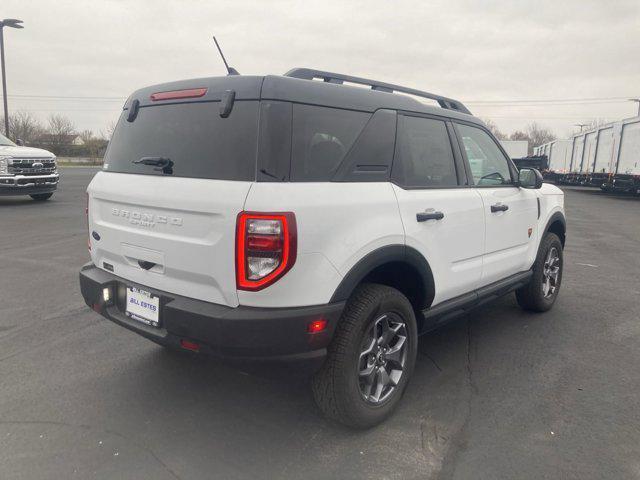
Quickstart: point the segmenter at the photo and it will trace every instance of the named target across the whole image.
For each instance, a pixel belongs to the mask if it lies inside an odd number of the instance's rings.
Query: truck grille
[[[56,166],[54,158],[51,157],[47,158],[16,158],[10,159],[10,162],[8,166],[8,173],[18,175],[36,175],[51,174],[56,172]]]

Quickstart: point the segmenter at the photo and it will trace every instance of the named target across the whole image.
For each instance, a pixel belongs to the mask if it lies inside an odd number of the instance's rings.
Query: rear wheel
[[[547,233],[541,243],[533,269],[533,274],[528,285],[516,291],[516,297],[519,304],[523,309],[538,312],[543,312],[551,309],[558,295],[562,279],[563,257],[563,249],[562,244],[558,236],[553,233]]]
[[[413,309],[407,298],[397,290],[390,287],[376,284],[364,284],[359,287],[348,301],[329,348],[327,360],[320,371],[314,376],[312,384],[315,401],[326,416],[348,426],[363,428],[371,427],[381,422],[393,412],[401,398],[414,368],[417,350],[417,327]]]
[[[53,194],[54,193],[44,193],[42,194],[34,194],[30,195],[31,198],[36,201],[45,201],[49,199]]]

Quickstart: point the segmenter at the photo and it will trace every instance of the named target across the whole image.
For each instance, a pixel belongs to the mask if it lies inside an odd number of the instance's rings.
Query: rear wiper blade
[[[155,166],[154,171],[161,171],[166,174],[172,174],[174,162],[170,159],[165,157],[143,157],[137,160],[133,160],[132,163],[146,165],[151,166]]]
[[[266,170],[267,169],[262,168],[261,170],[260,168],[260,173],[261,173],[270,177],[278,180],[282,180],[282,179],[271,173]]]

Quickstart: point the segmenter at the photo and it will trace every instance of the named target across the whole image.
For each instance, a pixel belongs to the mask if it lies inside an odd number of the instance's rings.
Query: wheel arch
[[[417,312],[430,306],[435,295],[435,285],[432,270],[426,259],[416,249],[403,245],[390,245],[372,251],[355,264],[344,277],[331,298],[331,302],[346,301],[359,284],[369,281],[373,283],[379,283],[396,288],[408,298]]]
[[[563,213],[558,211],[552,215],[547,222],[546,226],[544,230],[544,234],[551,232],[556,234],[560,238],[563,248],[565,244],[566,238],[566,219]]]

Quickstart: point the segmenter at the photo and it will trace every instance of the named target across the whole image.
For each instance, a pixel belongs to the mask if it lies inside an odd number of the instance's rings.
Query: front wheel
[[[348,301],[328,351],[328,356],[322,368],[312,379],[313,395],[318,406],[326,416],[348,426],[359,428],[367,428],[379,424],[393,412],[402,396],[414,369],[417,351],[417,324],[412,306],[406,297],[396,289],[379,284],[363,284],[356,290]]]
[[[30,195],[31,198],[36,201],[45,201],[49,199],[53,194],[54,193],[44,193],[42,194],[34,194]]]
[[[563,246],[558,236],[553,233],[547,233],[541,242],[536,260],[533,267],[533,274],[529,283],[516,291],[516,298],[520,306],[526,310],[538,312],[545,312],[552,308],[558,295],[560,288],[562,279],[563,259]]]

